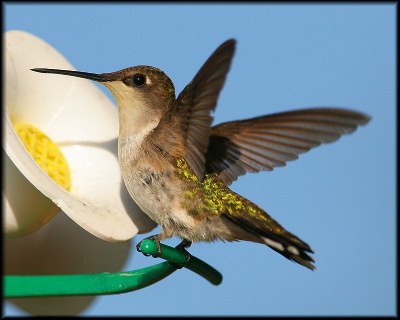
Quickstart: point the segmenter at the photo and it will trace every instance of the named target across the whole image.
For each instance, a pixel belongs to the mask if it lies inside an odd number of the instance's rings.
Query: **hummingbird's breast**
[[[183,213],[181,206],[181,197],[186,187],[186,182],[178,177],[174,163],[174,159],[168,156],[160,150],[144,139],[139,143],[140,137],[131,135],[128,139],[119,139],[118,154],[122,176],[128,191],[132,198],[145,213],[153,220],[159,224],[165,226],[174,226],[182,228],[192,228],[195,223],[195,219]]]

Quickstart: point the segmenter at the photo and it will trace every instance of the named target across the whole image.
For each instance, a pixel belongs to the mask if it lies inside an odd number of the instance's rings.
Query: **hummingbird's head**
[[[99,74],[76,71],[53,69],[36,68],[31,70],[37,72],[58,74],[88,79],[100,83],[110,90],[117,103],[119,109],[120,117],[125,119],[130,118],[133,122],[129,123],[139,123],[144,125],[150,122],[159,121],[162,116],[169,108],[175,99],[175,91],[173,83],[170,79],[164,72],[157,68],[149,66],[133,66],[116,72]]]

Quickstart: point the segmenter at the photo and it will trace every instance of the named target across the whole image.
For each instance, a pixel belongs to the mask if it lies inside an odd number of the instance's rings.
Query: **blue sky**
[[[311,245],[314,250],[317,270],[313,272],[291,262],[264,246],[246,242],[232,243],[194,244],[189,251],[218,269],[224,276],[224,282],[217,288],[186,269],[182,269],[153,286],[127,294],[100,297],[84,311],[82,315],[393,315],[396,311],[396,296],[395,135],[396,108],[395,73],[395,4],[339,5],[266,4],[236,5],[184,4],[50,5],[5,4],[5,30],[24,30],[42,38],[60,51],[78,70],[98,73],[109,72],[135,65],[152,65],[164,70],[174,82],[178,94],[189,82],[209,55],[224,41],[232,37],[238,39],[237,50],[214,116],[215,123],[306,107],[329,106],[347,107],[369,114],[373,119],[368,125],[330,145],[324,145],[273,171],[246,175],[232,185],[233,190],[245,196],[263,208],[289,230]],[[124,270],[137,269],[159,262],[136,253],[134,247]],[[10,303],[5,303],[5,315],[22,315],[27,313]],[[180,241],[175,238],[165,242],[174,246]]]

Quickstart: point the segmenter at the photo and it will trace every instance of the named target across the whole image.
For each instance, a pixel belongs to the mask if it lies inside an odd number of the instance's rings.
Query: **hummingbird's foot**
[[[142,253],[146,256],[150,256],[150,254],[143,253],[141,249],[140,248],[141,244],[143,240],[152,240],[156,243],[157,249],[157,250],[156,254],[152,255],[155,258],[159,257],[161,253],[161,249],[159,237],[158,236],[160,235],[156,234],[158,235],[154,235],[147,237],[138,243],[136,246],[137,251]]]
[[[185,239],[183,239],[181,243],[180,243],[174,248],[182,252],[185,256],[186,262],[190,260],[191,256],[189,252],[185,249],[191,246],[192,242]],[[175,267],[181,269],[183,266],[173,263],[172,263]]]

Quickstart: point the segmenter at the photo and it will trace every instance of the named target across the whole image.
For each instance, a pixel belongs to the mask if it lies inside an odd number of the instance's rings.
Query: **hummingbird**
[[[314,261],[311,256],[314,252],[308,244],[286,229],[261,208],[249,200],[231,190],[228,186],[244,174],[271,170],[297,158],[301,154],[321,144],[335,141],[342,135],[355,131],[358,126],[368,123],[371,117],[359,112],[341,108],[312,108],[283,112],[236,121],[213,125],[213,112],[230,67],[235,50],[236,39],[229,39],[218,47],[206,61],[191,81],[176,98],[174,84],[164,72],[156,67],[140,65],[123,69],[115,72],[99,74],[68,70],[37,68],[32,71],[78,77],[95,81],[105,86],[112,94],[117,104],[119,117],[118,158],[124,182],[130,195],[144,213],[161,226],[161,232],[150,237],[160,246],[160,241],[173,236],[181,237],[182,242],[176,247],[185,251],[193,242],[234,241],[247,241],[264,244],[285,257],[311,270],[315,269]]]

